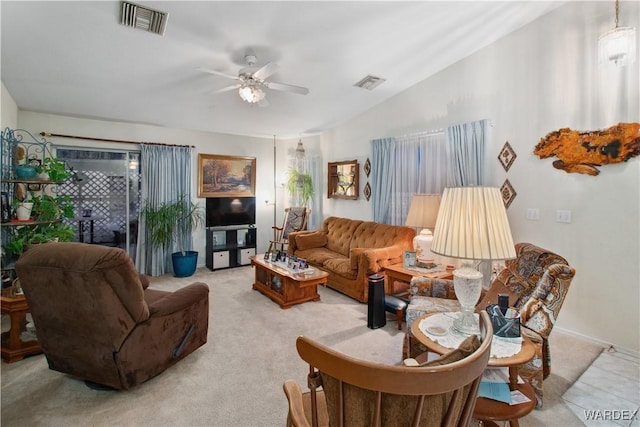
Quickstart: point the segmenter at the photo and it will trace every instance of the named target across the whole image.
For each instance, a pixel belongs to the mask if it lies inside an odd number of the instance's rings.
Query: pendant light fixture
[[[636,29],[633,27],[619,27],[619,0],[615,0],[615,27],[600,36],[598,45],[599,55],[599,60],[600,64],[604,65],[612,63],[619,67],[633,63],[636,58]]]

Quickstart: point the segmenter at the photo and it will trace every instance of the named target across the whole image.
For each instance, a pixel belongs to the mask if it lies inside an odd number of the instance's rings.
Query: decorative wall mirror
[[[328,162],[328,198],[341,199],[347,199],[354,200],[359,198],[359,163],[355,160],[350,161],[334,162]]]

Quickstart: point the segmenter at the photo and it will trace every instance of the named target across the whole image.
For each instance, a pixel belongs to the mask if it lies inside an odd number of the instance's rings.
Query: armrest
[[[538,321],[542,329],[548,328],[549,333],[554,322],[564,298],[565,294],[570,282],[576,272],[572,267],[562,264],[555,264],[550,266],[539,280],[534,291],[528,300],[524,302],[520,308],[521,322],[526,323],[538,313],[544,319],[548,320],[542,323]],[[562,293],[558,295],[554,295],[551,291],[554,287],[561,289]],[[536,332],[543,333],[541,329]]]
[[[283,385],[283,389],[288,401],[289,409],[288,417],[294,426],[309,427],[311,426],[305,415],[302,391],[298,383],[292,380],[288,380]]]
[[[148,288],[150,284],[150,281],[148,276],[144,274],[139,273],[139,278],[142,285],[143,290]]]
[[[357,259],[357,265],[368,275],[379,272],[389,265],[399,262],[402,258],[404,248],[399,245],[394,245],[390,246],[377,248],[355,248],[351,249],[351,266],[355,265]],[[352,257],[358,257],[355,259]]]
[[[180,289],[179,289],[156,301],[149,305],[149,309],[150,317],[155,317],[168,315],[179,311],[196,303],[202,299],[208,297],[209,289],[205,283],[197,282]]]

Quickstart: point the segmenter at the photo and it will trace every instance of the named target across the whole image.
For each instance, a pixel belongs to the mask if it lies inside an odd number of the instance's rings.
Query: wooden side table
[[[409,283],[414,276],[419,276],[437,279],[453,279],[453,271],[444,270],[432,272],[422,272],[418,270],[409,269],[404,267],[403,264],[396,264],[385,267],[385,272],[388,280],[385,283],[385,294],[390,295],[394,294],[393,287],[394,281]]]
[[[0,303],[1,313],[10,315],[11,327],[9,331],[2,334],[1,347],[1,357],[8,363],[10,363],[21,360],[28,355],[37,354],[42,352],[41,348],[36,339],[24,342],[21,339],[21,334],[25,329],[26,321],[25,317],[29,310],[26,299],[23,295],[18,295],[10,288],[1,290]]]
[[[519,427],[518,419],[530,413],[536,407],[536,397],[532,386],[527,382],[518,385],[518,374],[519,366],[530,361],[535,356],[535,346],[529,338],[523,335],[523,340],[520,352],[512,356],[500,358],[491,357],[488,363],[489,367],[509,367],[509,385],[511,390],[518,390],[528,397],[530,401],[514,405],[483,397],[478,397],[473,416],[481,422],[483,426],[498,427],[494,421],[509,421],[510,427]],[[414,337],[430,351],[441,355],[452,350],[443,346],[432,340],[420,330],[419,325],[422,319],[439,313],[430,313],[416,319],[412,324],[411,331]]]

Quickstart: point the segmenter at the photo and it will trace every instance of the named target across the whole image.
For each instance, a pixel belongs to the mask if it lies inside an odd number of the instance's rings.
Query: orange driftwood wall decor
[[[572,130],[568,128],[563,128],[548,134],[535,146],[534,153],[541,158],[556,156],[559,160],[553,162],[554,167],[570,173],[581,173],[595,176],[599,174],[598,166],[623,162],[633,157],[640,155],[640,123],[620,123],[604,130],[581,132]]]

